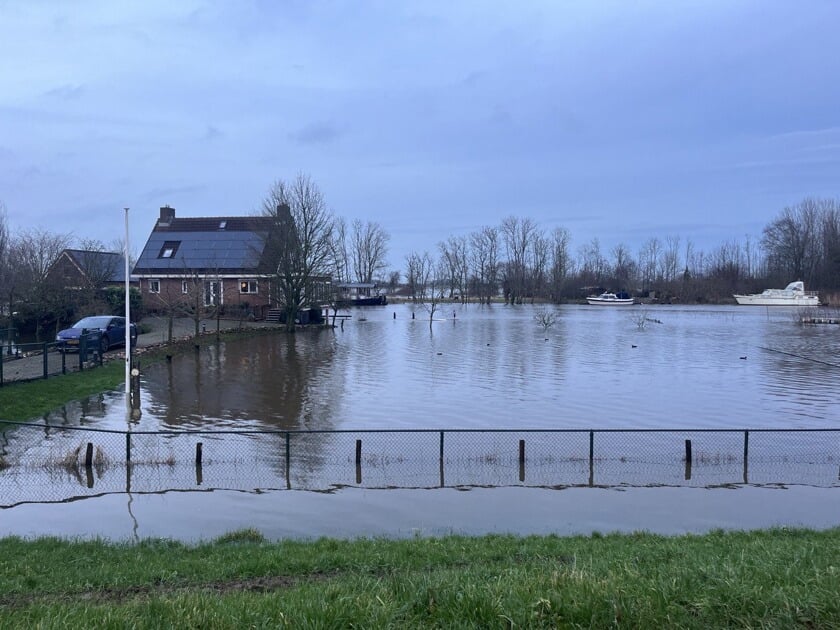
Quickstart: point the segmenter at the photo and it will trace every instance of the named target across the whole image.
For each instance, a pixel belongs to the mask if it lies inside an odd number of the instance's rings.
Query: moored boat
[[[620,306],[633,305],[635,302],[634,298],[625,292],[619,292],[618,294],[610,292],[604,292],[597,296],[590,296],[586,298],[589,305],[595,305]]]
[[[381,292],[375,283],[343,283],[338,285],[339,293],[335,301],[337,308],[346,308],[354,306],[362,306],[387,305],[387,298],[385,294]]]
[[[820,304],[817,292],[805,291],[804,284],[801,280],[789,283],[784,289],[766,289],[762,292],[757,294],[734,294],[735,301],[740,305],[773,306],[787,306],[804,307],[819,306]]]

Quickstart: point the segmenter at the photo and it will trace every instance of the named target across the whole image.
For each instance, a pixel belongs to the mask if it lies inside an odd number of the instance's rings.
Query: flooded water
[[[496,531],[531,533],[648,529],[670,533],[722,527],[840,524],[836,504],[840,447],[832,434],[799,434],[785,441],[755,429],[834,429],[840,424],[840,326],[798,326],[795,310],[762,308],[663,306],[630,308],[444,305],[431,323],[425,309],[401,305],[356,309],[340,329],[263,336],[211,346],[142,370],[140,422],[131,424],[134,467],[105,466],[89,479],[54,471],[47,486],[24,467],[6,469],[0,499],[0,533],[98,535],[116,538],[156,535],[193,540],[253,525],[271,537],[393,535]],[[128,426],[121,391],[64,408],[47,419],[53,425],[125,431]],[[82,438],[57,431],[13,435],[5,447],[6,458],[58,458]],[[354,430],[538,430],[542,433],[447,434],[444,462],[438,471],[438,434],[364,434],[363,470],[353,467]],[[348,431],[344,434],[294,434],[289,463],[283,453],[283,435],[258,431]],[[588,431],[627,429],[679,429],[677,434],[597,433],[590,447]],[[142,435],[157,430],[207,431],[194,440]],[[683,438],[694,440],[697,459],[693,472],[684,468]],[[190,460],[198,438],[204,443],[205,467],[197,471]],[[102,443],[106,455],[125,450],[123,435]],[[516,464],[519,439],[527,441],[527,472]],[[554,325],[544,329],[535,316],[545,309],[555,314]],[[742,459],[746,429],[750,429],[750,475]],[[251,436],[210,435],[209,431],[254,430]],[[731,434],[692,433],[697,429],[739,430]],[[67,526],[80,510],[88,515],[79,526]],[[576,429],[580,433],[552,434],[557,429]]]

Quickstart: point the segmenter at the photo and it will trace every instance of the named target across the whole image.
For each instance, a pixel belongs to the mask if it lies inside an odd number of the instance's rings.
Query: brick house
[[[233,316],[249,316],[259,319],[265,318],[273,302],[270,278],[263,254],[272,219],[268,217],[250,216],[176,218],[174,208],[160,207],[160,215],[131,275],[139,280],[144,306],[147,310],[185,314],[199,310]]]

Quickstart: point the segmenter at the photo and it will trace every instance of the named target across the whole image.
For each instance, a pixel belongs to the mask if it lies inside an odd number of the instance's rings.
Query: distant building
[[[111,252],[69,249],[65,249],[47,271],[46,278],[50,285],[64,289],[100,289],[112,286],[125,286],[125,264],[123,254]]]

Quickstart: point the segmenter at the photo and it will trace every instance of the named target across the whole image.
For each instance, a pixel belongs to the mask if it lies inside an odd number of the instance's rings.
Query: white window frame
[[[258,280],[254,279],[240,279],[239,286],[239,290],[240,294],[259,294],[259,284]],[[243,290],[243,285],[245,285],[245,290]]]
[[[161,287],[159,279],[149,279],[149,293],[158,294],[161,292]]]
[[[222,279],[216,280],[206,280],[204,284],[204,307],[219,306],[224,305],[224,285]],[[212,289],[213,284],[217,285],[218,291],[213,293]],[[212,299],[213,297],[217,298],[215,302]],[[211,300],[207,300],[210,295]]]

